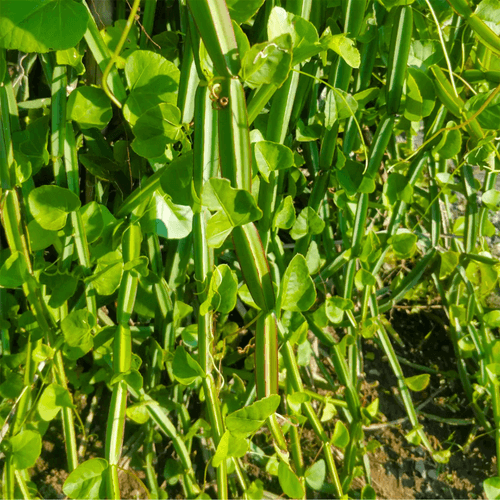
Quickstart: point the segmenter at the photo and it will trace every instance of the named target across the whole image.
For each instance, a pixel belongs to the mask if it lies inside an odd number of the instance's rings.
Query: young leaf
[[[230,269],[227,264],[221,264],[214,269],[210,282],[207,299],[200,306],[200,314],[204,315],[211,310],[223,313],[228,314],[233,310],[236,305],[238,283],[235,272]]]
[[[262,85],[268,84],[272,84],[279,87],[283,84],[288,76],[291,66],[292,57],[291,50],[292,41],[290,35],[286,34],[271,41],[261,43],[253,45],[245,54],[242,61],[242,65],[240,73],[242,80],[252,88],[256,88]]]
[[[140,116],[151,108],[162,103],[176,104],[180,75],[180,71],[174,64],[160,55],[150,51],[142,50],[136,50],[127,57],[125,67],[125,76],[130,90],[130,94],[123,108],[124,117],[133,127]]]
[[[401,174],[397,173],[391,173],[388,178],[386,183],[384,185],[384,193],[387,197],[388,201],[391,206],[395,204],[398,201],[403,201],[407,204],[411,202],[413,193],[413,189],[407,178]]]
[[[454,272],[458,265],[459,261],[459,252],[447,251],[440,254],[441,260],[439,274],[439,279],[444,279]]]
[[[54,419],[62,407],[75,408],[68,390],[54,382],[46,387],[38,403],[38,412],[42,419],[46,421],[50,421]]]
[[[335,425],[334,431],[333,435],[331,439],[331,444],[337,447],[341,448],[345,448],[349,443],[350,438],[349,433],[342,421],[338,420]]]
[[[349,38],[343,34],[337,34],[331,36],[328,47],[335,52],[344,59],[347,64],[353,68],[359,68],[361,60],[360,54],[356,46],[355,41]]]
[[[227,0],[227,5],[231,18],[239,24],[243,24],[252,18],[257,12],[263,4],[265,0]]]
[[[407,232],[394,235],[390,240],[390,242],[397,257],[402,259],[406,259],[412,257],[416,250],[416,243],[418,239],[417,235]]]
[[[61,329],[67,344],[71,347],[81,347],[79,348],[90,350],[93,344],[91,332],[95,325],[95,318],[88,310],[76,310],[68,314],[61,323]]]
[[[189,385],[198,377],[204,377],[205,375],[202,368],[194,358],[187,352],[183,346],[178,346],[175,352],[172,364],[172,371],[174,378],[184,385]]]
[[[281,202],[276,212],[276,215],[273,224],[274,228],[286,229],[290,229],[296,221],[296,217],[294,205],[292,196],[286,196]]]
[[[264,424],[265,420],[277,410],[280,402],[280,396],[275,394],[270,396],[263,398],[248,406],[229,414],[226,418],[226,427],[229,432],[236,437],[247,436],[255,432]]]
[[[76,290],[78,282],[77,278],[71,274],[57,271],[56,273],[50,274],[44,271],[40,276],[40,283],[47,285],[50,291],[51,296],[49,302],[50,307],[55,308],[60,307],[71,297],[72,297]]]
[[[67,478],[62,488],[65,495],[72,499],[79,499],[84,498],[90,500],[98,500],[106,497],[105,479],[105,472],[108,467],[108,463],[105,459],[99,458],[93,458],[79,465]]]
[[[212,459],[212,467],[218,467],[222,461],[229,457],[234,457],[239,458],[244,456],[248,450],[249,446],[249,442],[245,439],[236,437],[226,430],[220,440],[215,454]]]
[[[405,382],[410,389],[411,390],[416,392],[423,391],[428,385],[430,381],[430,374],[421,374],[409,378],[405,378]]]
[[[164,238],[171,240],[178,240],[186,237],[192,232],[192,225],[193,213],[191,207],[187,206],[174,204],[168,195],[162,195],[158,189],[154,194],[146,211],[141,219],[141,227],[144,233],[155,233]]]
[[[181,112],[175,105],[167,103],[160,103],[150,108],[139,117],[135,123],[133,130],[135,138],[131,145],[132,149],[139,155],[149,159],[159,157],[164,154],[167,144],[171,144],[181,140],[183,134],[181,124]]]
[[[228,179],[211,178],[203,187],[202,196],[202,203],[213,211],[222,211],[232,227],[240,226],[259,219],[262,217],[262,212],[257,206],[254,198],[247,190],[232,188]]]
[[[306,261],[303,255],[297,254],[289,264],[283,278],[281,285],[281,290],[279,303],[282,309],[289,311],[307,311],[314,303],[316,299],[316,292],[314,283],[310,277]]]
[[[496,500],[500,499],[500,477],[496,476],[497,477],[492,477],[487,479],[483,482],[483,486],[485,494],[488,500]]]
[[[294,164],[294,157],[292,151],[284,145],[268,141],[260,141],[252,144],[253,155],[256,166],[266,181],[269,182],[269,174],[273,171],[286,169],[292,167]]]
[[[284,461],[280,461],[278,469],[278,477],[280,485],[284,493],[291,498],[303,498],[305,493],[302,485],[295,473],[291,469]]]
[[[357,272],[355,276],[355,285],[358,290],[364,290],[368,286],[376,286],[376,280],[374,276],[370,272],[363,268],[360,268]]]
[[[31,430],[22,430],[21,432],[11,438],[10,437],[11,453],[14,468],[18,470],[26,469],[34,466],[37,459],[41,453],[42,441],[41,436],[38,432]]]
[[[314,25],[300,16],[292,14],[281,7],[274,7],[269,15],[268,24],[268,39],[272,40],[282,35],[287,34],[291,36],[293,49],[293,63],[295,64],[299,61],[304,61],[315,47],[319,40],[317,31]]]
[[[61,229],[65,226],[68,214],[80,208],[80,201],[77,195],[76,195],[68,189],[53,185],[44,185],[32,190],[28,197],[29,208],[33,216],[40,226],[47,230],[56,231]]]
[[[324,460],[320,459],[311,466],[306,470],[304,476],[307,484],[312,490],[319,491],[322,487],[324,483],[326,474],[326,468]]]
[[[16,288],[21,286],[26,282],[28,270],[27,271],[26,263],[23,256],[20,252],[15,251],[3,264],[0,270],[0,287],[7,288]]]
[[[495,189],[491,189],[483,193],[481,200],[483,204],[489,209],[493,211],[497,211],[500,210],[500,192]]]
[[[332,323],[337,324],[342,321],[344,316],[344,312],[348,310],[352,310],[354,307],[352,300],[344,298],[337,296],[327,298],[325,304],[326,310],[326,315]]]
[[[297,240],[304,237],[308,234],[314,235],[319,234],[323,231],[325,224],[312,207],[305,207],[300,213],[295,222],[289,235],[294,239]]]
[[[90,277],[88,279],[94,286],[98,294],[103,295],[111,295],[117,289],[120,284],[123,271],[123,261],[121,253],[117,251],[113,251],[105,254],[105,255],[98,259],[98,263],[94,274]]]
[[[67,102],[67,118],[77,122],[82,129],[93,128],[102,129],[108,124],[112,117],[112,109],[110,100],[103,90],[99,88],[86,86],[82,86],[74,90],[70,95]]]

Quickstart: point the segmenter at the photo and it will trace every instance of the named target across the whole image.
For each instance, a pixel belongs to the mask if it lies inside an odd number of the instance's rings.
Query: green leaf
[[[500,327],[500,310],[493,310],[483,315],[483,320],[486,325],[491,328],[495,328]]]
[[[384,193],[387,197],[388,201],[391,206],[395,204],[398,201],[403,201],[408,204],[412,202],[413,190],[412,185],[408,183],[408,179],[404,175],[397,173],[391,173],[388,178],[386,183],[384,185]]]
[[[64,273],[58,271],[52,274],[44,272],[40,275],[40,283],[48,286],[50,291],[51,296],[49,302],[49,306],[53,308],[61,307],[68,299],[72,297],[76,290],[78,282],[78,279],[74,276],[66,272]]]
[[[83,64],[83,55],[85,54],[79,52],[75,47],[71,47],[65,50],[60,50],[56,52],[56,60],[58,65],[66,65],[71,67],[75,69],[77,75],[81,75],[85,73],[85,67]]]
[[[14,251],[3,264],[0,270],[0,287],[7,288],[17,288],[23,285],[26,281],[28,272],[23,255],[20,252]]]
[[[311,399],[309,395],[303,392],[295,392],[287,395],[287,400],[288,404],[293,411],[297,413],[299,412],[302,404],[309,401]]]
[[[130,94],[123,108],[124,117],[132,126],[136,124],[138,118],[149,109],[161,103],[168,103],[173,105],[177,104],[177,94],[180,76],[180,71],[174,64],[160,55],[150,51],[142,50],[136,50],[127,57],[125,67],[125,74]]]
[[[375,278],[372,273],[361,267],[357,272],[355,276],[355,285],[358,290],[363,290],[369,286],[375,286],[377,282]]]
[[[305,207],[300,213],[295,222],[290,232],[290,235],[293,239],[298,240],[309,234],[314,235],[319,234],[324,230],[325,223],[318,215],[312,207]]]
[[[421,374],[409,378],[405,378],[405,382],[408,387],[413,391],[418,392],[425,390],[428,385],[430,381],[430,374]]]
[[[229,414],[226,418],[226,427],[229,432],[236,437],[247,436],[255,432],[264,424],[265,420],[277,410],[281,397],[275,394],[261,399],[248,406]]]
[[[227,0],[227,5],[231,18],[239,24],[243,24],[252,18],[257,12],[263,4],[265,0]]]
[[[213,211],[219,211],[225,216],[220,219],[227,219],[231,227],[236,227],[262,218],[262,212],[257,206],[254,198],[248,191],[231,187],[230,181],[226,179],[212,178],[204,184],[202,192],[202,204],[206,206]]]
[[[41,436],[39,433],[32,430],[22,430],[21,432],[10,439],[12,463],[15,469],[20,470],[26,469],[34,466],[37,459],[41,453],[42,441]]]
[[[416,250],[416,245],[418,238],[415,234],[403,232],[404,233],[399,233],[390,238],[389,242],[391,243],[394,251],[397,257],[402,259],[406,259],[412,257]]]
[[[127,407],[126,412],[128,418],[141,425],[145,424],[149,419],[149,413],[147,407],[144,403],[138,403]]]
[[[462,145],[462,138],[461,134],[459,130],[450,130],[443,133],[439,142],[433,149],[433,154],[440,157],[444,159],[449,159],[453,158],[460,153]],[[449,128],[457,125],[454,121],[449,121],[445,127]]]
[[[43,53],[55,50],[63,50],[77,45],[86,31],[89,18],[88,10],[83,4],[70,0],[54,0],[36,1],[2,0],[0,16],[0,47],[30,53],[34,52]]]
[[[493,477],[487,479],[483,482],[483,486],[486,497],[489,500],[496,500],[500,499],[500,477],[499,476]]]
[[[281,7],[274,7],[269,16],[267,29],[268,33],[268,39],[273,40],[283,35],[288,34],[291,38],[293,49],[293,64],[297,64],[297,61],[304,61],[315,47],[319,40],[317,31],[315,27],[312,23],[297,15],[292,14]]]
[[[246,497],[250,500],[260,500],[263,498],[264,486],[262,481],[258,479],[254,481],[253,481],[245,492]]]
[[[44,185],[32,190],[28,197],[29,208],[33,216],[40,226],[45,229],[55,231],[62,229],[65,226],[68,213],[77,210],[81,205],[78,196],[68,189],[53,185]]]
[[[466,268],[466,274],[469,280],[477,287],[480,297],[484,298],[494,290],[498,279],[498,273],[495,266],[479,262],[471,261]]]
[[[25,159],[31,163],[32,175],[36,175],[43,166],[48,164],[49,160],[49,154],[47,148],[48,133],[50,128],[49,126],[50,116],[43,116],[27,124],[26,130],[14,132],[12,134],[16,157],[16,161],[20,161],[18,152],[25,156]]]
[[[345,448],[349,443],[350,438],[348,430],[345,426],[342,421],[338,420],[335,425],[334,431],[331,440],[331,444],[339,448]]]
[[[91,334],[92,330],[95,326],[95,319],[92,313],[86,310],[76,310],[68,314],[61,323],[61,329],[67,344],[71,347],[77,347],[87,352],[93,347],[93,338]]]
[[[407,120],[412,121],[421,121],[423,114],[423,98],[414,77],[408,72],[406,80],[406,88],[405,103],[404,116]]]
[[[104,222],[103,215],[101,209],[101,205],[94,201],[92,201],[81,208],[81,214],[87,240],[88,243],[92,243],[97,240],[100,236],[104,228]]]
[[[41,418],[45,421],[52,421],[63,407],[70,408],[75,408],[68,390],[54,382],[46,387],[38,403],[38,412]]]
[[[334,404],[329,402],[326,402],[321,416],[321,422],[327,422],[331,420],[337,413],[337,412],[336,408]]]
[[[361,60],[360,54],[356,46],[355,41],[349,38],[344,34],[338,34],[331,36],[328,47],[335,52],[344,59],[347,64],[353,68],[359,68]]]
[[[314,283],[310,277],[306,261],[303,255],[297,254],[290,262],[286,270],[281,284],[280,297],[278,302],[283,310],[292,311],[307,311],[314,303],[316,299],[316,292]]]
[[[211,311],[216,311],[224,314],[228,314],[235,308],[237,299],[238,281],[235,272],[230,269],[228,265],[223,264],[216,267],[212,274],[208,291],[207,298],[200,306],[199,314],[204,315]]]
[[[249,446],[249,442],[243,438],[236,437],[226,430],[222,436],[217,447],[217,449],[212,459],[212,467],[218,467],[226,458],[233,457],[238,458],[242,457],[247,453]]]
[[[484,205],[489,209],[495,211],[500,210],[500,192],[495,189],[491,189],[483,193],[481,200]]]
[[[79,465],[67,478],[62,488],[65,495],[72,499],[79,499],[98,500],[106,497],[105,476],[105,472],[108,467],[108,463],[105,459],[99,458],[93,458]]]
[[[6,378],[2,384],[0,384],[0,396],[3,398],[9,399],[16,400],[22,392],[25,386],[24,385],[23,379],[20,374],[14,373],[10,373]]]
[[[496,385],[496,386],[500,385],[500,363],[491,363],[487,365],[486,366],[486,370],[488,377],[492,383]]]
[[[411,43],[408,61],[408,66],[410,66],[425,71],[432,65],[440,62],[443,57],[443,52],[440,44],[438,40],[425,40],[415,40]]]
[[[192,222],[193,214],[192,209],[188,206],[174,204],[168,195],[163,195],[157,190],[152,197],[149,205],[144,215],[141,219],[141,226],[144,233],[155,233],[167,239],[176,240],[184,238],[190,234],[192,230]]]
[[[413,79],[413,83],[417,86],[419,94],[421,98],[421,117],[425,118],[431,114],[435,105],[436,97],[432,81],[424,71],[412,67],[408,67],[407,70],[408,75]]]
[[[310,275],[313,275],[319,272],[323,262],[322,261],[318,246],[318,245],[315,241],[311,241],[306,255],[306,261]]]
[[[376,500],[377,496],[376,492],[372,486],[368,484],[366,484],[363,488],[361,492],[361,499],[364,500]]]
[[[459,262],[459,252],[448,251],[440,254],[441,259],[439,277],[440,279],[444,279],[454,272]]]
[[[274,228],[286,229],[290,229],[296,221],[296,217],[294,205],[292,196],[286,196],[281,202],[276,212],[275,218],[273,224]]]
[[[282,461],[280,461],[278,469],[278,476],[279,482],[283,492],[291,498],[303,498],[305,493],[304,489],[300,481],[296,475],[286,463]]]
[[[183,385],[190,385],[198,377],[204,377],[205,375],[202,368],[194,358],[187,352],[183,346],[178,346],[175,352],[172,364],[172,372],[175,379]]]
[[[192,188],[193,170],[193,153],[189,152],[175,159],[167,166],[166,170],[161,177],[160,181],[163,191],[170,196],[173,203],[177,205],[193,206]]]
[[[358,162],[351,160],[347,157],[344,167],[340,170],[336,170],[337,180],[345,191],[348,196],[352,196],[357,193],[372,193],[375,189],[375,184],[374,180],[364,175],[364,166]]]
[[[291,50],[292,41],[290,36],[286,34],[279,37],[274,40],[253,45],[245,54],[242,61],[240,75],[243,81],[253,89],[265,84],[272,84],[278,87],[282,85],[285,81],[291,68],[292,55]]]
[[[107,252],[103,257],[98,259],[98,263],[94,274],[88,279],[93,285],[99,295],[112,295],[120,284],[123,271],[123,261],[121,253],[117,251]]]
[[[354,309],[354,303],[349,299],[344,298],[337,296],[332,297],[328,297],[325,302],[325,308],[326,315],[331,322],[335,324],[340,323],[343,319],[345,311]]]
[[[327,130],[331,130],[337,121],[354,116],[358,108],[358,103],[352,95],[339,89],[329,89],[324,104],[325,121],[324,125]]]
[[[113,114],[110,100],[103,90],[97,87],[81,86],[74,90],[69,96],[67,103],[67,118],[77,122],[82,129],[93,128],[102,129],[108,124],[111,119]]]
[[[392,9],[394,7],[404,5],[408,5],[412,4],[415,0],[377,0],[388,10]]]
[[[41,227],[35,219],[34,219],[29,222],[28,227],[28,231],[30,243],[31,250],[35,252],[40,250],[44,250],[53,244],[57,239],[57,232],[47,230]]]
[[[326,467],[324,459],[320,459],[311,466],[306,470],[304,476],[307,484],[312,490],[318,491],[322,488],[325,480],[326,474]]]
[[[292,151],[284,145],[268,141],[260,141],[252,144],[253,156],[256,166],[266,181],[269,182],[269,174],[273,171],[286,169],[294,166],[294,157]]]
[[[499,126],[498,122],[498,118],[500,111],[500,96],[498,93],[488,104],[486,108],[477,116],[477,119],[482,128],[489,130],[498,130]],[[491,90],[490,92],[483,92],[471,97],[465,104],[465,108],[471,116],[473,114],[475,115],[495,90]]]
[[[139,117],[135,123],[133,130],[135,138],[131,145],[132,149],[139,155],[149,159],[158,157],[164,154],[167,144],[171,144],[181,140],[183,134],[181,124],[181,113],[179,109],[172,104],[166,103],[160,103],[150,108]]]

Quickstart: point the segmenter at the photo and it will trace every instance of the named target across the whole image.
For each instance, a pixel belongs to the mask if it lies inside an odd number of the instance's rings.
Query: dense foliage
[[[500,9],[497,0],[156,0],[115,1],[112,24],[105,26],[84,0],[0,1],[0,164],[1,188],[0,277],[0,414],[3,499],[39,497],[30,475],[51,420],[61,419],[69,474],[62,489],[69,498],[119,498],[124,435],[142,441],[134,468],[145,472],[143,488],[153,498],[263,497],[264,490],[298,499],[307,496],[375,498],[367,456],[378,444],[363,433],[365,427],[382,420],[378,400],[367,403],[360,396],[365,341],[377,344],[386,354],[411,426],[407,441],[425,447],[436,462],[446,463],[451,451],[432,445],[412,400],[412,391],[424,391],[437,369],[413,364],[420,373],[407,378],[393,347],[405,334],[392,327],[385,314],[401,302],[414,307],[437,304],[454,348],[456,370],[441,376],[459,379],[478,428],[488,434],[500,458],[500,312],[488,300],[497,287],[500,261],[488,245],[496,230],[488,215],[500,209],[500,192],[496,189],[500,98]],[[107,421],[103,456],[86,457],[86,443],[94,424]],[[311,430],[322,445],[305,461],[303,451],[305,430]],[[500,466],[499,473],[483,482],[487,498],[500,498]],[[458,198],[464,200],[465,212],[457,218],[451,208]],[[368,482],[360,491],[353,480],[361,475]],[[267,471],[258,479],[250,466]]]

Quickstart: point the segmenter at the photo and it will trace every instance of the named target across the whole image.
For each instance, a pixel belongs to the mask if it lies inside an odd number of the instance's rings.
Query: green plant
[[[385,315],[402,302],[421,307],[429,294],[441,305],[460,381],[476,422],[493,441],[500,457],[499,312],[488,300],[496,289],[500,264],[488,240],[496,231],[488,216],[500,207],[497,189],[500,25],[493,1],[377,0],[198,0],[117,2],[113,25],[100,29],[85,0],[48,0],[42,3],[0,0],[0,171],[1,181],[0,284],[0,407],[3,498],[40,496],[28,473],[38,458],[49,423],[61,415],[69,475],[62,490],[70,498],[119,498],[124,436],[135,435],[145,443],[137,455],[146,472],[145,494],[164,499],[175,492],[189,498],[261,498],[269,488],[293,498],[305,498],[311,490],[338,498],[375,496],[370,484],[355,492],[355,477],[370,477],[365,427],[379,418],[379,401],[365,402],[362,397],[366,340],[374,342],[386,355],[412,429],[405,435],[412,445],[422,444],[438,464],[446,464],[451,451],[432,446],[411,393],[425,390],[438,370],[399,358],[395,344],[406,339]],[[86,433],[76,399],[98,393],[104,385],[110,392],[104,456],[81,461],[76,438]],[[500,469],[483,483],[487,498],[499,497]],[[276,484],[251,476],[249,462],[279,478]],[[321,446],[312,453],[304,444],[303,429],[311,429]],[[464,215],[453,220],[452,203],[464,199]],[[482,185],[475,176],[477,168],[485,172]],[[423,372],[409,377],[406,368]],[[315,383],[329,390],[319,395]],[[319,372],[308,369],[313,358]]]

